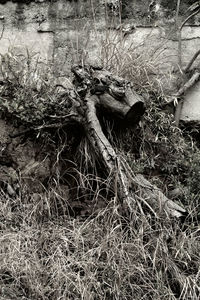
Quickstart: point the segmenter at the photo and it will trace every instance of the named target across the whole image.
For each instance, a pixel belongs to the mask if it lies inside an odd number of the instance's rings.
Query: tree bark
[[[117,183],[118,189],[117,194],[123,205],[128,205],[129,209],[132,210],[136,203],[136,201],[142,201],[146,203],[151,209],[157,217],[161,212],[165,211],[168,216],[177,217],[181,217],[185,213],[185,209],[180,206],[167,198],[162,192],[162,191],[152,184],[140,174],[134,175],[127,162],[119,157],[103,133],[101,126],[96,114],[96,104],[100,102],[97,96],[88,96],[86,100],[87,106],[87,121],[86,125],[87,135],[90,142],[94,150],[97,151],[99,156],[107,170],[107,174],[115,174],[115,178],[113,182]],[[135,192],[136,190],[139,191],[139,195]]]
[[[80,66],[75,66],[71,69],[75,75],[75,79],[74,83],[80,96],[84,98],[84,97],[89,94],[98,96],[98,101],[95,101],[95,106],[101,108],[105,113],[109,113],[112,116],[124,121],[124,124],[128,126],[138,123],[145,110],[144,100],[134,91],[130,83],[131,82],[126,81],[121,78],[114,76],[109,72],[105,70],[97,70],[93,68],[89,67],[84,69]]]
[[[133,90],[131,88],[130,84],[121,79],[114,77],[108,72],[102,71],[95,72],[95,74],[81,69],[75,68],[76,81],[77,88],[80,84],[81,95],[86,94],[83,97],[85,108],[85,117],[84,126],[86,134],[96,154],[104,166],[108,176],[113,176],[113,190],[115,188],[116,196],[124,206],[129,208],[132,213],[138,202],[143,202],[157,216],[158,216],[165,211],[167,216],[180,217],[185,213],[184,209],[165,196],[160,189],[153,185],[141,174],[135,175],[129,166],[126,160],[117,155],[114,149],[104,134],[99,120],[97,116],[97,111],[100,106],[103,110],[124,120],[125,122],[133,124],[138,122],[144,111],[144,103],[140,96]],[[84,88],[87,90],[84,92]]]

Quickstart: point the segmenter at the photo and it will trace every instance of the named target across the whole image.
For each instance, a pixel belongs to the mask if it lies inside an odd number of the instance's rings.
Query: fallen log
[[[162,192],[162,191],[152,184],[140,174],[136,175],[133,172],[126,161],[118,156],[112,146],[103,133],[100,122],[97,116],[97,105],[100,105],[106,98],[106,107],[110,108],[108,99],[110,99],[107,94],[105,98],[101,95],[100,100],[97,95],[92,95],[88,94],[85,100],[86,106],[87,107],[86,112],[87,120],[85,124],[85,131],[87,132],[87,136],[94,150],[106,168],[108,174],[112,174],[114,177],[113,184],[117,185],[117,196],[121,201],[122,205],[128,206],[131,212],[138,201],[143,201],[154,213],[157,216],[164,211],[166,212],[168,216],[176,217],[180,217],[185,214],[185,209],[166,197]],[[113,105],[111,109],[115,112]],[[122,115],[125,113],[122,110]],[[113,103],[112,98],[111,101]]]
[[[74,83],[80,96],[85,97],[88,92],[92,95],[98,96],[99,101],[95,101],[96,109],[100,108],[106,113],[110,113],[114,117],[124,120],[124,124],[128,126],[138,123],[145,110],[144,100],[134,91],[130,83],[121,78],[114,76],[109,72],[105,70],[95,70],[89,67],[85,69],[81,66],[75,66],[71,69],[75,75],[75,79]]]
[[[129,111],[130,110],[130,106],[126,105],[126,103],[121,103],[123,102],[118,101],[112,96],[108,93],[103,93],[105,94],[99,95],[100,102],[99,100],[99,106],[100,106],[105,109],[105,111],[109,112],[112,114],[117,116],[121,119],[125,119],[125,118]]]

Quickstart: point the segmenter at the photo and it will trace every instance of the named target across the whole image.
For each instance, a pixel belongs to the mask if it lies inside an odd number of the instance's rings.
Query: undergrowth
[[[168,196],[185,205],[189,214],[184,222],[162,216],[156,218],[147,209],[145,215],[138,211],[134,214],[125,214],[117,199],[116,190],[110,190],[111,176],[105,176],[105,171],[84,138],[73,151],[69,139],[64,139],[61,131],[55,133],[55,139],[51,138],[51,142],[54,146],[53,176],[41,194],[32,193],[21,183],[21,191],[12,198],[2,188],[0,212],[0,299],[48,300],[71,299],[97,300],[108,299],[141,299],[186,299],[200,299],[200,246],[198,221],[199,217],[199,191],[198,187],[200,172],[198,161],[200,156],[199,148],[191,138],[185,137],[181,131],[173,125],[173,117],[161,111],[159,100],[163,96],[162,89],[158,89],[148,75],[150,69],[157,68],[144,60],[141,68],[142,58],[136,59],[131,54],[123,61],[122,68],[116,62],[116,57],[119,53],[112,49],[110,62],[114,59],[110,69],[136,83],[138,90],[144,90],[148,97],[146,114],[138,127],[115,135],[110,128],[110,138],[119,155],[125,158],[135,173],[142,173],[163,190]],[[58,99],[51,96],[56,94],[52,89],[51,80],[39,75],[31,79],[34,73],[23,66],[16,74],[10,63],[15,57],[4,56],[3,66],[9,66],[6,74],[4,69],[4,84],[1,90],[1,108],[4,112],[18,117],[22,124],[41,124],[41,120],[49,120],[48,103],[55,103]],[[73,214],[74,207],[73,202],[78,203],[83,208],[79,214]],[[61,174],[61,168],[68,163],[70,158],[70,168],[65,170],[65,174]],[[41,111],[38,101],[46,108]],[[42,135],[43,143],[47,143],[48,152],[48,143]],[[24,110],[22,115],[20,108],[21,103]],[[127,69],[128,60],[132,69]],[[114,65],[118,67],[117,71],[113,69]],[[13,107],[16,102],[11,99],[17,100],[17,106]],[[59,147],[55,148],[58,139]],[[38,139],[37,135],[31,138]],[[140,77],[135,81],[139,73]]]
[[[44,204],[36,211],[37,203],[32,203],[32,199],[15,199],[15,208],[13,208],[13,199],[7,198],[4,194],[0,211],[1,215],[1,240],[0,247],[1,269],[0,273],[1,293],[1,299],[178,299],[198,299],[199,291],[199,230],[189,230],[182,232],[178,223],[164,220],[154,220],[150,217],[141,217],[139,228],[135,229],[135,221],[130,218],[126,219],[117,213],[115,201],[110,201],[107,207],[100,210],[96,216],[91,216],[84,221],[71,218],[67,215],[59,216],[54,215],[44,222],[43,217],[46,213]],[[40,201],[45,202],[44,196]]]

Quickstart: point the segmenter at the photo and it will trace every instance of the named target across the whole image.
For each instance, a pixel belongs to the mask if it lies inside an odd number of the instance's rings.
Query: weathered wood
[[[200,54],[200,50],[198,50],[193,56],[186,67],[184,71],[184,73],[187,73],[188,72],[195,61]]]
[[[148,207],[153,211],[156,216],[165,211],[168,216],[177,217],[181,217],[185,213],[184,209],[165,196],[160,189],[153,185],[146,179],[141,175],[135,175],[125,160],[118,157],[115,151],[103,133],[100,123],[96,115],[96,107],[99,102],[99,98],[95,95],[91,96],[86,96],[86,104],[87,108],[86,112],[87,116],[87,122],[85,123],[85,127],[89,141],[90,141],[93,148],[100,158],[105,167],[108,174],[115,174],[114,177],[113,183],[116,187],[117,182],[117,188],[116,195],[121,201],[123,205],[128,206],[130,211],[133,211],[133,209],[137,203],[137,201],[141,201],[145,202]]]
[[[125,120],[127,124],[135,124],[139,122],[141,117],[144,113],[145,112],[145,108],[144,101],[141,96],[139,96],[129,85],[125,91],[125,96],[124,100],[130,108],[125,117]]]
[[[119,77],[113,75],[106,70],[95,70],[91,67],[87,67],[85,70],[82,66],[74,66],[72,70],[76,77],[76,82],[75,84],[80,95],[83,96],[89,93],[98,96],[100,100],[98,103],[99,107],[103,108],[103,111],[109,113],[114,114],[112,116],[120,119],[124,119],[124,124],[130,125],[134,125],[138,123],[145,110],[144,100],[131,88],[131,84],[127,81]]]
[[[104,108],[107,112],[112,113],[112,114],[117,116],[122,119],[125,119],[130,109],[130,106],[129,106],[124,103],[118,101],[109,94],[108,93],[104,93],[104,94],[99,96],[100,102],[100,106]]]
[[[199,80],[200,74],[197,70],[192,76],[178,91],[174,96],[178,98],[179,97],[180,97],[186,93],[192,86],[194,86],[195,83]]]
[[[119,87],[113,84],[112,83],[109,87],[109,91],[110,95],[117,99],[121,101],[124,96],[125,98],[125,89],[123,87]]]
[[[102,161],[107,168],[109,172],[112,171],[115,166],[116,154],[113,148],[103,133],[100,123],[97,117],[96,110],[96,106],[99,101],[98,97],[94,95],[90,97],[88,95],[86,98],[86,104],[87,108],[86,113],[87,121],[85,124],[85,128],[87,135],[88,138],[92,145],[95,152],[103,159]]]
[[[133,90],[130,83],[122,79],[112,75],[111,73],[105,70],[95,70],[88,68],[82,71],[82,67],[77,67],[73,69],[78,80],[77,84],[86,87],[86,94],[83,102],[86,107],[85,112],[86,116],[86,120],[83,122],[87,136],[94,150],[105,167],[107,174],[112,174],[114,177],[113,184],[115,185],[116,195],[121,201],[121,203],[129,207],[129,210],[133,210],[136,204],[142,201],[157,215],[164,210],[168,216],[180,217],[185,211],[184,209],[165,196],[162,191],[153,185],[141,175],[135,175],[125,160],[119,157],[103,133],[100,122],[97,116],[97,111],[100,106],[103,112],[109,112],[111,116],[116,116],[131,124],[137,123],[144,112],[145,108],[143,99]]]
[[[187,211],[180,206],[165,196],[160,189],[153,185],[146,179],[145,179],[143,175],[139,174],[135,176],[134,180],[135,182],[140,188],[141,197],[143,197],[146,201],[152,205],[152,207],[158,207],[161,213],[164,209],[169,215],[176,217],[180,217]]]

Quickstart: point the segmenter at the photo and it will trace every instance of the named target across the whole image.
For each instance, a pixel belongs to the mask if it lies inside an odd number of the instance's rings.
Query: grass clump
[[[41,62],[38,55],[31,55],[27,49],[27,54],[16,54],[11,51],[4,55],[2,55],[0,60],[1,64],[1,71],[2,83],[0,91],[0,103],[1,111],[16,117],[22,124],[25,123],[31,125],[40,125],[46,123],[51,123],[51,121],[55,121],[53,116],[56,116],[56,120],[58,120],[67,114],[72,104],[69,96],[64,87],[59,94],[59,89],[50,67]]]

